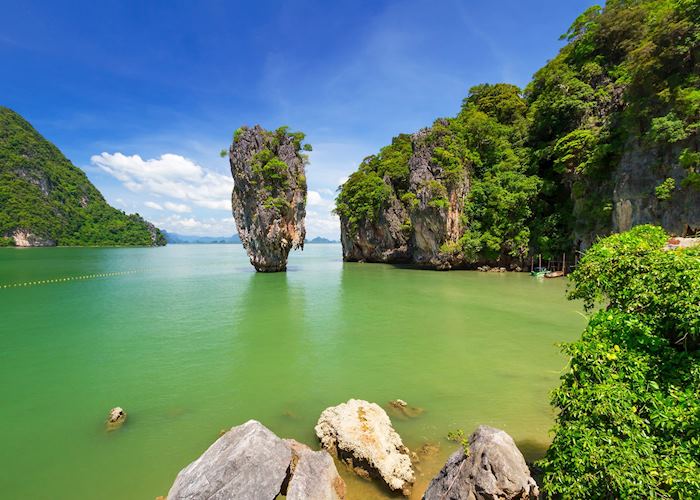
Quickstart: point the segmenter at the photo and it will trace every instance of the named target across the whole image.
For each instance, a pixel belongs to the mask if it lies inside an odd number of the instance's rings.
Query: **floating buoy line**
[[[84,275],[58,278],[23,282],[6,284],[0,284],[0,289],[25,287],[32,286],[60,283],[93,279],[126,275],[138,272],[138,270],[130,270],[128,271],[90,274]]]

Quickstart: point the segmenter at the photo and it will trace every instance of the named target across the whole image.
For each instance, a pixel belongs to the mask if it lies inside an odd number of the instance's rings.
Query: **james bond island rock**
[[[306,156],[301,151],[311,151],[310,145],[303,144],[304,134],[300,132],[289,132],[285,126],[271,132],[257,125],[252,128],[242,127],[235,132],[229,156],[234,183],[232,198],[233,213],[241,240],[248,254],[251,263],[259,272],[270,272],[285,271],[290,250],[298,248],[303,249],[305,234],[304,220],[307,189],[305,173]]]
[[[351,468],[361,477],[379,479],[392,490],[399,491],[408,496],[414,483],[415,477],[408,449],[404,446],[400,437],[394,429],[386,413],[379,405],[361,400],[352,399],[347,402],[323,411],[314,429],[323,447]]]
[[[431,482],[424,495],[424,500],[484,500],[499,499],[508,500],[515,499],[524,500],[537,498],[539,493],[537,485],[532,477],[523,457],[511,437],[503,431],[487,426],[479,426],[470,437],[468,454],[462,448],[451,455],[444,467]]]
[[[260,423],[253,419],[243,424],[233,428],[224,434],[197,459],[179,473],[167,496],[168,500],[248,499],[273,500],[281,494],[292,500],[307,498],[323,500],[343,500],[345,493],[345,484],[339,476],[332,459],[326,451],[315,451],[295,441],[281,439]]]
[[[39,246],[156,246],[166,245],[164,234],[137,214],[128,215],[108,204],[102,195],[89,180],[83,171],[72,164],[59,150],[36,131],[30,124],[14,111],[0,106],[0,246],[34,247]]]

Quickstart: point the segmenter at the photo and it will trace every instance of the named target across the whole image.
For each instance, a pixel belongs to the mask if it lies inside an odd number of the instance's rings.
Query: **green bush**
[[[546,494],[572,498],[696,498],[700,489],[700,352],[697,347],[700,334],[700,251],[696,249],[663,250],[667,236],[659,227],[639,226],[630,231],[601,240],[586,253],[571,278],[573,287],[568,297],[582,300],[589,310],[602,303],[608,306],[594,314],[580,340],[564,346],[563,351],[571,358],[569,370],[562,376],[561,385],[553,394],[552,403],[558,411],[552,444],[539,464],[544,470],[543,489]]]
[[[676,186],[674,178],[667,178],[659,185],[655,189],[655,194],[656,198],[660,201],[666,201],[672,198],[672,193]]]

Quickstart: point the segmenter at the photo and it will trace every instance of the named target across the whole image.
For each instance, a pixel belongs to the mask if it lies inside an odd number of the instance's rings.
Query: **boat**
[[[544,275],[545,278],[556,278],[565,276],[563,271],[552,271],[554,272],[550,272]]]

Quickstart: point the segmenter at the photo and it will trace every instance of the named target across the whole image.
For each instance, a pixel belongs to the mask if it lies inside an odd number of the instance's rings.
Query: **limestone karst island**
[[[0,498],[68,500],[369,500],[700,499],[700,3],[696,0],[374,1],[154,2],[56,2],[29,0],[2,5],[0,118]]]

